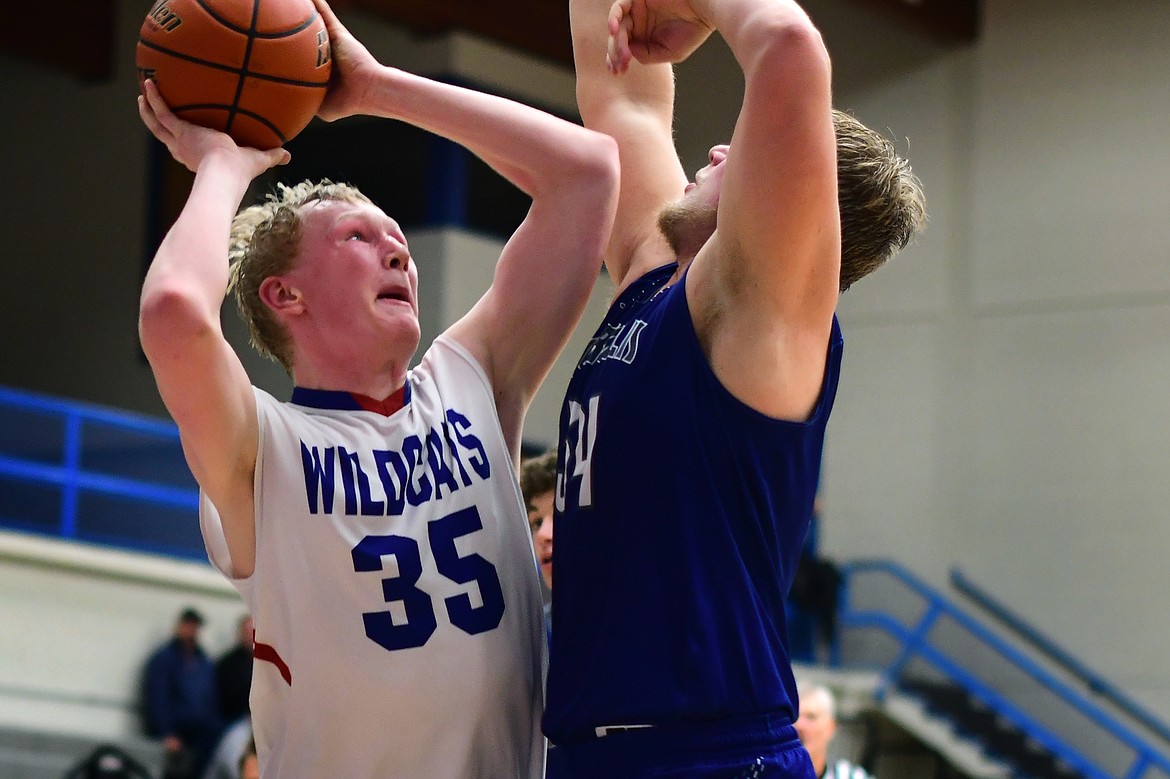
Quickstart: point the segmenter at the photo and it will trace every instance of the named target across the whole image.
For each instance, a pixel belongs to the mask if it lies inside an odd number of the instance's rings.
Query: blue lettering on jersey
[[[301,442],[301,449],[302,462],[306,485],[306,494],[311,513],[316,514],[318,502],[318,488],[320,488],[323,508],[326,513],[331,513],[333,509],[334,475],[333,462],[335,450],[331,447],[324,449],[323,455],[315,446],[311,451]]]
[[[469,434],[471,424],[467,417],[452,409],[447,409],[446,414],[447,419],[455,431],[455,435],[460,445],[474,453],[469,462],[475,472],[484,480],[490,478],[490,465],[482,442],[476,436]],[[452,451],[456,451],[456,447],[451,446]]]
[[[578,365],[585,366],[608,360],[616,360],[629,364],[636,358],[640,334],[648,324],[642,320],[635,320],[627,324],[610,324],[592,338],[585,350]]]
[[[411,506],[418,506],[430,500],[432,492],[431,482],[424,468],[425,462],[423,458],[424,446],[421,440],[416,436],[410,436],[403,440],[403,451],[406,455],[412,474],[417,474],[417,478],[409,479],[407,487],[407,499]]]
[[[448,408],[445,422],[438,428],[431,428],[423,438],[413,435],[403,439],[400,450],[351,451],[344,447],[321,447],[300,442],[307,506],[310,514],[333,513],[338,472],[340,476],[344,515],[397,516],[403,513],[407,505],[418,506],[469,486],[477,479],[486,481],[492,473],[484,444],[472,432],[472,425],[467,416]]]

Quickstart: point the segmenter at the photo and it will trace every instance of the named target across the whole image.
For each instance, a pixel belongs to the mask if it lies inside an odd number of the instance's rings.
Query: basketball
[[[325,95],[331,71],[331,56],[327,27],[311,0],[155,0],[142,25],[136,51],[136,63],[140,80],[153,79],[171,110],[186,121],[226,132],[239,144],[264,149],[279,147],[303,130],[314,117]]]

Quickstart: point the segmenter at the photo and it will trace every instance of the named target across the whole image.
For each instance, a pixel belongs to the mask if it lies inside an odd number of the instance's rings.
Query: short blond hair
[[[834,109],[833,114],[837,150],[838,188],[842,243],[840,288],[843,292],[856,281],[875,270],[908,244],[911,239],[926,226],[925,200],[921,184],[907,160],[899,156],[892,142],[848,114]]]
[[[234,291],[238,310],[248,328],[252,346],[263,356],[278,361],[292,376],[292,357],[291,338],[269,307],[260,299],[259,290],[265,279],[285,273],[294,267],[299,252],[302,224],[299,208],[314,201],[336,201],[373,204],[369,198],[352,185],[324,180],[318,182],[304,181],[293,186],[277,184],[274,192],[268,194],[263,202],[243,209],[234,217],[229,238],[229,261],[231,269],[229,291]]]

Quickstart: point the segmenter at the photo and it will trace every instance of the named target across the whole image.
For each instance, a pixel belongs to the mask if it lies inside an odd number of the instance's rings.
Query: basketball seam
[[[230,133],[232,127],[239,108],[239,102],[242,96],[248,73],[248,67],[254,46],[256,27],[258,22],[261,0],[253,0],[253,9],[251,26],[247,33],[247,39],[241,71],[238,78],[237,89],[225,126],[225,131]],[[283,145],[286,140],[282,132],[275,133]]]
[[[284,140],[284,137],[279,128],[263,116],[250,110],[237,107],[235,110],[238,114],[246,116],[255,120],[267,127],[278,137]],[[229,110],[232,108],[226,104],[208,103],[201,103],[199,104],[189,104],[172,108],[172,111],[178,115],[183,112],[188,111],[212,109],[225,110]]]
[[[144,46],[160,53],[190,62],[237,75],[245,74],[245,71],[235,67],[189,55],[154,43],[140,38],[139,43]],[[257,71],[247,71],[246,76],[253,78],[293,86],[302,86],[312,88],[328,87],[328,81],[306,81],[262,73]]]
[[[255,30],[257,19],[253,18],[251,30],[237,26],[219,14],[204,0],[194,0],[212,19],[231,31],[263,39],[277,39],[298,33],[310,26],[316,19],[318,15],[316,11],[303,22],[296,27],[285,31],[274,33],[260,33]]]

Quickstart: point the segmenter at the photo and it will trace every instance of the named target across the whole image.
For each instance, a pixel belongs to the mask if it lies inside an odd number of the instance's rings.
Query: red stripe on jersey
[[[380,414],[384,416],[391,416],[405,405],[406,384],[398,390],[383,400],[378,400],[374,398],[356,393],[350,393],[356,403],[364,410]]]
[[[282,677],[290,687],[292,683],[291,670],[273,646],[256,642],[254,631],[253,633],[253,657],[258,660],[269,662],[276,666]]]

